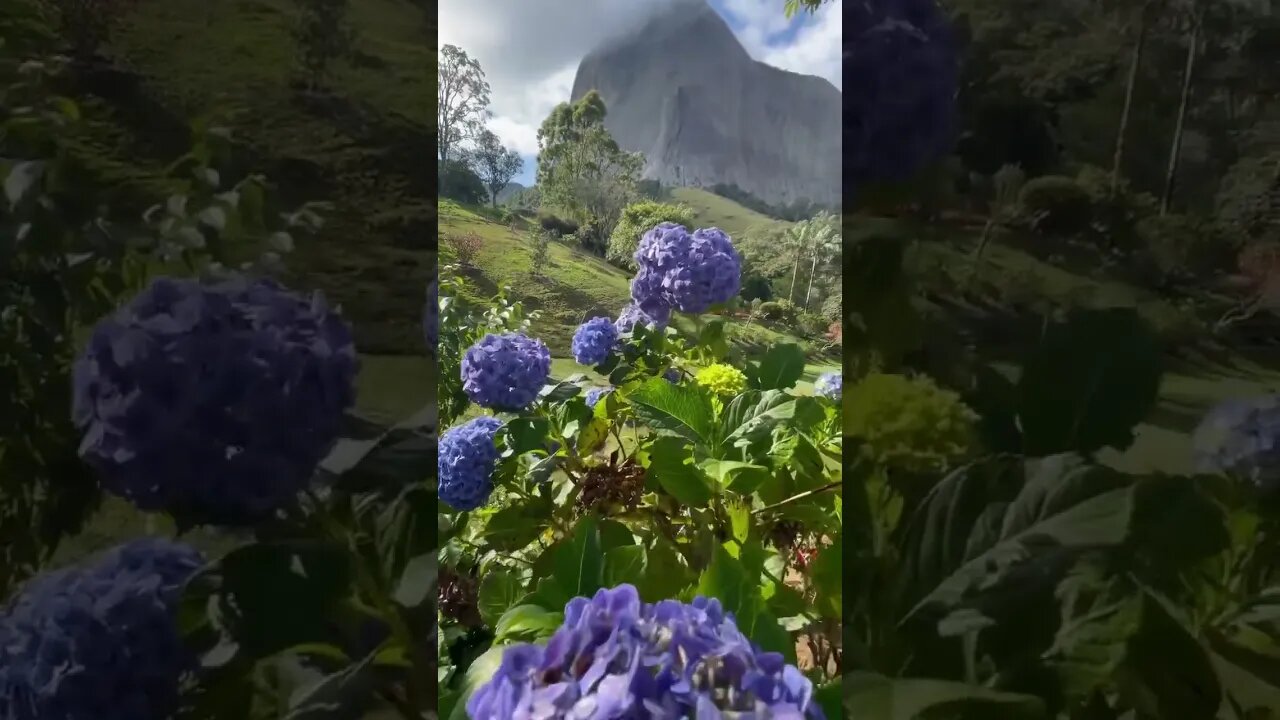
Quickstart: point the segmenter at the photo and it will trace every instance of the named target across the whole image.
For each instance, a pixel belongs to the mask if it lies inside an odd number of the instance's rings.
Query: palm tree
[[[815,238],[823,232],[823,228],[831,224],[830,220],[823,220],[821,215],[797,223],[788,230],[784,241],[790,250],[794,250],[795,256],[791,285],[788,294],[788,302],[793,303],[799,267],[808,250],[813,246]]]
[[[825,263],[838,256],[841,246],[841,238],[836,229],[835,217],[828,213],[821,213],[812,220],[816,223],[820,223],[820,228],[814,235],[811,247],[812,258],[811,271],[803,309],[808,310],[820,257]]]

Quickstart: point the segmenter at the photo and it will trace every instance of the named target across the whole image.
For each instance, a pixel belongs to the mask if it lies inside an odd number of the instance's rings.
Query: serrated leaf
[[[693,463],[692,450],[683,439],[673,436],[663,436],[656,439],[650,447],[648,472],[661,486],[664,490],[681,503],[690,507],[704,507],[715,494],[707,476]]]
[[[852,672],[843,677],[844,707],[849,717],[865,717],[886,720],[917,720],[927,713],[939,713],[928,717],[951,717],[971,719],[998,717],[1004,720],[1047,720],[1046,710],[1039,699],[1031,696],[995,691],[980,686],[932,679],[892,678],[867,672]]]
[[[561,541],[555,554],[553,563],[555,580],[570,597],[590,597],[603,586],[603,559],[598,524],[594,518],[588,517],[578,522],[573,535]]]
[[[520,598],[523,594],[518,581],[512,573],[506,569],[498,568],[486,573],[480,584],[478,600],[478,609],[483,620],[489,627],[496,627],[498,621]]]
[[[793,388],[804,373],[806,357],[804,351],[796,344],[779,344],[771,347],[753,368],[749,380],[753,388],[758,390],[787,389]]]
[[[713,438],[715,431],[714,413],[710,399],[698,386],[690,384],[673,385],[661,378],[653,378],[630,394],[629,399],[638,418],[654,430],[676,434],[693,442],[706,444]]]

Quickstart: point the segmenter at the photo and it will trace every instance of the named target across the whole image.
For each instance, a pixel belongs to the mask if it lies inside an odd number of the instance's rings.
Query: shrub
[[[1148,193],[1135,192],[1127,180],[1121,179],[1113,193],[1110,171],[1092,165],[1081,168],[1075,180],[1089,196],[1091,204],[1090,227],[1102,247],[1130,250],[1141,246],[1135,227],[1144,219],[1155,214],[1158,208],[1157,200]]]
[[[531,258],[533,273],[537,276],[542,277],[549,258],[549,249],[553,236],[550,232],[538,229],[530,232],[529,236],[532,248]]]
[[[456,260],[460,265],[471,267],[474,262],[475,258],[483,244],[483,238],[477,234],[473,233],[450,234],[444,237],[447,246],[452,249]]]
[[[606,255],[607,260],[618,267],[631,271],[637,268],[633,257],[642,235],[662,222],[668,222],[688,226],[693,224],[693,210],[685,205],[644,200],[630,205],[625,208],[609,239]]]
[[[455,200],[461,203],[472,205],[485,205],[488,194],[480,178],[464,163],[458,160],[449,160],[442,167],[438,168],[438,191],[440,196]]]
[[[349,0],[295,0],[299,10],[298,23],[294,31],[294,37],[297,44],[299,64],[310,86],[315,87],[324,83],[329,75],[332,62],[349,54],[355,42],[355,34],[348,22]]]
[[[1023,186],[1018,199],[1017,220],[1036,233],[1047,236],[1070,236],[1084,232],[1091,227],[1093,202],[1089,193],[1072,178],[1063,176],[1044,176],[1029,181]]]
[[[538,217],[539,225],[545,230],[558,237],[562,237],[576,233],[579,229],[579,224],[570,219],[566,219],[550,213],[540,213]]]
[[[976,448],[976,414],[964,404],[956,393],[941,388],[928,378],[871,372],[857,382],[844,398],[846,434],[854,437],[861,452],[877,464],[912,475],[939,473],[968,457]]]
[[[768,320],[775,321],[782,320],[785,315],[780,302],[774,301],[768,301],[760,304],[759,308],[760,316]]]
[[[801,311],[796,315],[795,322],[795,326],[801,335],[808,338],[819,338],[828,330],[828,321],[821,316],[815,313],[806,311]]]
[[[1178,214],[1170,214],[1165,216],[1153,215],[1141,219],[1134,228],[1139,242],[1138,265],[1149,273],[1148,277],[1158,284],[1181,277],[1204,277],[1231,267],[1238,251],[1238,246],[1221,226],[1208,219]]]
[[[767,301],[771,299],[772,295],[772,285],[768,278],[758,274],[752,274],[744,279],[740,295],[745,301]]]
[[[109,40],[111,30],[118,21],[137,4],[138,0],[55,0],[54,5],[58,16],[60,31],[75,57],[82,60],[93,57],[103,44]]]

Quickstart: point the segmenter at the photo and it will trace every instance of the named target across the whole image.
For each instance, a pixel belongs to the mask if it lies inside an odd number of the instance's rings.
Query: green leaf
[[[721,488],[745,495],[749,495],[753,492],[764,482],[769,479],[771,471],[768,467],[746,462],[727,460],[713,460],[705,460],[700,466],[707,476],[716,482]]]
[[[752,388],[759,390],[784,389],[791,389],[803,375],[806,358],[804,351],[797,344],[781,344],[772,346],[760,360],[758,366],[752,367],[748,379]]]
[[[375,521],[375,535],[378,555],[381,559],[384,576],[391,578],[399,577],[412,559],[436,550],[438,541],[446,541],[461,528],[452,527],[448,517],[437,512],[438,504],[434,488],[423,485],[413,485],[403,491],[379,513]],[[437,515],[437,522],[433,525],[430,521],[431,514]],[[464,515],[458,524],[465,525]]]
[[[399,579],[393,598],[401,607],[412,608],[420,607],[427,599],[436,597],[436,585],[438,574],[437,553],[432,552],[414,558],[409,561]]]
[[[329,640],[324,631],[338,604],[351,593],[353,576],[347,549],[339,544],[311,541],[295,541],[251,544],[231,551],[208,568],[211,583],[191,585],[192,590],[201,587],[212,590],[209,602],[211,625],[230,638],[252,658],[265,658],[291,646]]]
[[[502,458],[515,457],[534,450],[546,450],[546,443],[550,427],[550,423],[547,419],[539,417],[520,417],[508,421],[498,432],[495,438],[496,444],[500,450]]]
[[[1074,312],[1066,322],[1050,326],[1042,341],[1025,362],[1018,386],[1018,422],[1023,434],[1025,452],[1036,456],[1072,450],[1089,453],[1107,446],[1123,451],[1133,443],[1133,429],[1146,418],[1157,400],[1163,370],[1161,349],[1154,333],[1133,307]]]
[[[372,654],[359,662],[327,676],[295,693],[290,699],[288,712],[283,720],[341,720],[367,711],[374,694],[373,658]]]
[[[494,627],[507,610],[514,606],[523,594],[518,581],[510,571],[502,568],[496,568],[486,573],[480,584],[478,599],[478,608],[481,616],[487,626]]]
[[[843,677],[844,705],[848,717],[874,718],[881,720],[918,720],[922,717],[950,718],[976,720],[998,717],[1002,720],[1047,720],[1046,710],[1039,699],[1031,696],[995,691],[980,686],[932,679],[892,678],[867,672],[852,672]]]
[[[719,361],[725,357],[729,350],[729,345],[726,339],[724,330],[725,324],[724,319],[715,319],[703,325],[699,333],[697,349],[702,352],[708,361],[715,362]]]
[[[1168,601],[1147,592],[1142,595],[1141,622],[1137,631],[1129,640],[1126,667],[1120,683],[1121,693],[1130,697],[1136,709],[1142,714],[1172,720],[1216,717],[1221,701],[1222,691],[1212,663],[1203,645],[1172,612]]]
[[[499,618],[494,627],[495,643],[536,642],[552,635],[564,621],[563,614],[537,605],[519,605],[511,608]]]
[[[575,382],[571,382],[567,380],[559,382],[555,385],[549,385],[544,387],[540,394],[541,399],[548,404],[552,404],[561,402],[577,396],[582,392],[582,388]]]
[[[722,414],[719,426],[720,435],[728,445],[744,446],[765,436],[782,421],[791,419],[794,415],[796,407],[795,398],[779,390],[770,390],[763,393],[751,391],[734,398]]]
[[[647,556],[644,547],[637,545],[632,545],[615,548],[605,553],[604,587],[615,587],[621,584],[630,584],[638,587],[643,581],[647,568]]]
[[[638,418],[654,430],[674,433],[696,443],[707,444],[713,436],[715,429],[714,413],[710,399],[698,386],[688,383],[674,386],[661,378],[653,378],[631,393],[629,399]]]
[[[755,618],[759,611],[760,603],[758,597],[759,580],[748,575],[741,562],[718,544],[714,549],[710,564],[700,577],[697,587],[697,593],[704,596],[718,598],[726,611],[733,612],[738,618]]]
[[[1108,468],[1086,464],[1074,456],[1057,456],[1025,464],[1021,459],[1001,456],[963,467],[937,483],[911,516],[903,549],[906,596],[902,600],[913,606],[903,621],[927,609],[944,614],[974,592],[995,593],[997,586],[1017,586],[1023,590],[1052,588],[1079,552],[1119,546],[1128,536],[1134,494],[1128,478]]]
[[[843,543],[839,533],[833,543],[820,549],[810,571],[811,584],[818,592],[818,610],[826,617],[839,619],[842,613],[843,565],[842,553]]]
[[[814,699],[822,710],[826,718],[833,720],[844,716],[842,705],[843,696],[842,685],[839,677],[832,681],[817,687],[814,693]]]
[[[648,547],[646,554],[647,568],[642,582],[637,584],[642,599],[647,602],[655,602],[675,597],[683,590],[698,579],[685,560],[674,547],[668,539],[659,535],[654,537],[653,544]]]
[[[590,597],[603,586],[604,576],[604,567],[598,523],[594,518],[588,517],[579,521],[573,535],[560,542],[554,556],[554,576],[557,583],[570,597]]]
[[[581,425],[577,433],[569,437],[580,456],[587,456],[594,452],[604,445],[605,440],[607,439],[610,426],[608,419],[594,415],[589,421]]]
[[[501,666],[502,659],[506,648],[502,646],[494,646],[475,659],[468,667],[461,686],[459,695],[449,716],[449,720],[467,720],[466,704],[472,694],[491,679]]]
[[[533,500],[510,505],[503,508],[489,518],[484,528],[482,536],[488,545],[499,552],[511,552],[522,549],[537,539],[548,526],[549,510],[548,503],[538,500]]]
[[[713,489],[706,475],[693,463],[692,450],[682,439],[674,436],[661,436],[654,441],[649,450],[649,461],[648,472],[656,479],[663,489],[679,502],[690,507],[705,507],[714,495]]]

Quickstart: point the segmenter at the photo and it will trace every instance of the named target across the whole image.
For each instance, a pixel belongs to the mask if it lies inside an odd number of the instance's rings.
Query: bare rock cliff
[[[708,187],[717,184],[732,184],[771,204],[780,205],[806,200],[828,205],[838,204],[841,188],[841,94],[828,80],[777,69],[752,59],[722,18],[702,0],[675,2],[632,33],[614,38],[587,55],[579,65],[571,95],[575,101],[592,89],[599,91],[608,109],[606,127],[624,149],[645,154],[644,177],[670,185]]]

